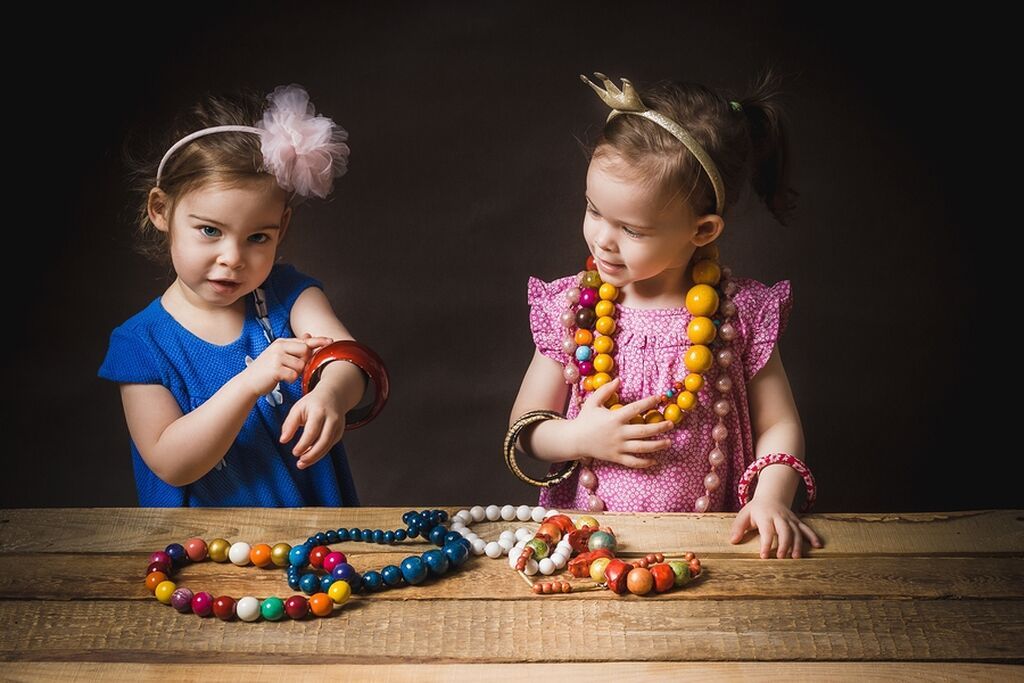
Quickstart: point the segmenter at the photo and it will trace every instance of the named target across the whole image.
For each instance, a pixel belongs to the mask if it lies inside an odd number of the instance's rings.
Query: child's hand
[[[281,443],[285,443],[292,439],[299,427],[303,427],[303,433],[293,450],[293,455],[299,458],[297,465],[299,469],[307,468],[316,462],[342,438],[346,427],[345,416],[338,412],[335,401],[329,396],[321,392],[314,391],[307,394],[292,407],[282,427]]]
[[[621,385],[620,378],[615,378],[592,393],[585,402],[579,414],[573,421],[575,427],[579,452],[586,456],[617,463],[632,468],[645,468],[654,464],[656,460],[639,457],[634,454],[649,454],[664,450],[671,444],[671,439],[646,440],[650,437],[666,433],[675,426],[671,421],[648,424],[629,424],[629,420],[658,406],[658,397],[650,397],[636,401],[613,411],[603,406]]]
[[[775,536],[778,535],[777,557],[781,559],[791,554],[792,558],[800,558],[804,537],[816,548],[822,548],[823,544],[813,530],[799,519],[797,515],[787,506],[775,500],[759,500],[755,497],[739,511],[732,527],[731,543],[735,544],[740,542],[748,530],[758,529],[761,539],[760,559],[769,558]]]
[[[313,352],[332,341],[325,337],[304,337],[303,339],[287,338],[277,339],[254,360],[241,374],[247,379],[250,388],[256,396],[267,394],[275,388],[279,382],[291,383],[300,377]]]

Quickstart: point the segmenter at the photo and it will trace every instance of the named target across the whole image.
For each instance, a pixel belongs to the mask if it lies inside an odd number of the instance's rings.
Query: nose
[[[617,250],[615,240],[616,230],[608,221],[601,221],[595,234],[594,240],[596,245],[601,251],[613,253]]]
[[[226,239],[221,242],[221,248],[218,254],[217,263],[232,270],[240,268],[244,265],[241,250],[234,240]]]

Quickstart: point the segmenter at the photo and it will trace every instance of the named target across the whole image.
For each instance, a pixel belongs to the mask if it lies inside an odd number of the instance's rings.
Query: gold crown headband
[[[612,109],[607,121],[620,114],[631,114],[643,117],[662,127],[680,141],[696,158],[709,176],[716,195],[716,214],[721,215],[724,209],[725,197],[725,188],[716,165],[701,145],[678,123],[658,112],[648,108],[642,101],[629,80],[623,77],[621,91],[606,75],[596,72],[594,76],[603,81],[605,88],[601,88],[581,74],[581,79],[595,91],[604,103]]]

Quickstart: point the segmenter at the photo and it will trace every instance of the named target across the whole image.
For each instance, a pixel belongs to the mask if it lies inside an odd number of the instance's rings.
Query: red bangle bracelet
[[[365,425],[377,416],[387,402],[389,394],[389,377],[382,359],[368,347],[353,340],[344,340],[332,343],[318,350],[307,365],[303,374],[302,383],[303,394],[311,392],[319,381],[322,370],[329,363],[340,360],[351,362],[362,370],[369,378],[375,387],[376,393],[372,404],[363,409],[349,411],[346,417],[346,431]]]
[[[806,500],[800,511],[805,512],[811,508],[816,498],[816,487],[814,478],[809,469],[803,461],[791,455],[783,453],[776,453],[763,456],[755,460],[746,470],[740,479],[737,489],[740,507],[746,505],[749,499],[749,491],[752,484],[762,469],[772,464],[784,464],[796,470],[803,479],[807,492]]]

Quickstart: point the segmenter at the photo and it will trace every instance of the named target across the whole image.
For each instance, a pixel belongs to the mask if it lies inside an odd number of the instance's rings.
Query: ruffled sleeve
[[[575,284],[575,277],[569,276],[548,283],[532,276],[528,282],[528,301],[530,308],[530,326],[535,345],[542,354],[560,363],[564,364],[569,358],[562,349],[562,342],[566,332],[560,321],[561,312],[570,309],[564,292]]]
[[[737,325],[744,341],[741,356],[746,381],[750,381],[766,364],[785,328],[792,308],[792,297],[791,284],[789,280],[780,281],[769,287],[755,280],[739,278],[735,280],[738,288],[733,300],[737,307]]]
[[[106,356],[98,372],[99,377],[120,383],[154,384],[161,383],[161,374],[159,366],[152,351],[144,340],[130,331],[119,327],[112,332]]]

